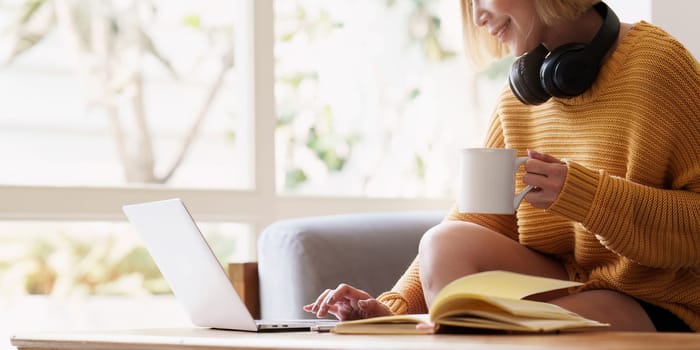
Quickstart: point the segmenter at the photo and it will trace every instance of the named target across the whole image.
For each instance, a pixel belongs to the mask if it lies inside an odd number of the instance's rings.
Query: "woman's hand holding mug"
[[[466,148],[461,150],[460,165],[458,207],[461,213],[514,214],[523,198],[537,208],[546,209],[555,201],[561,191],[567,174],[567,167],[565,163],[549,155],[528,149],[528,157],[517,157],[516,149],[496,148]],[[527,186],[518,193],[515,192],[515,180],[519,167],[524,164],[525,173],[522,178],[523,183]]]
[[[545,209],[549,208],[556,199],[563,188],[566,178],[568,170],[566,163],[547,154],[536,152],[538,151],[528,150],[528,155],[531,159],[525,162],[525,173],[522,178],[523,183],[534,187],[528,194],[523,198],[536,208]]]

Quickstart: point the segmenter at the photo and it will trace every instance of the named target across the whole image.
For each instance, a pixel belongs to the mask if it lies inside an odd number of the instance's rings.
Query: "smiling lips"
[[[502,41],[503,39],[504,34],[506,31],[510,23],[510,19],[509,18],[506,22],[499,26],[491,30],[490,29],[490,34],[497,37],[498,39]]]

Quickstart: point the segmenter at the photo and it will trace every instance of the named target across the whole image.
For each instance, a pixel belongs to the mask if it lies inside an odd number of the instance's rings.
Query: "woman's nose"
[[[474,21],[477,26],[483,26],[487,24],[489,17],[488,11],[485,11],[481,5],[479,0],[474,0],[469,2],[472,8],[472,14]]]

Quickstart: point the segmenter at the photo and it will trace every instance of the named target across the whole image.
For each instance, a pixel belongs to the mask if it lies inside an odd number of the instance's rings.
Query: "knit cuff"
[[[394,315],[400,315],[408,313],[408,304],[405,298],[401,294],[397,292],[389,291],[390,292],[385,292],[380,295],[377,300],[389,307],[389,308]]]
[[[547,210],[551,212],[565,217],[578,222],[583,222],[588,215],[597,191],[600,181],[600,175],[597,171],[591,170],[573,161],[567,161],[568,170],[564,185],[558,197]]]

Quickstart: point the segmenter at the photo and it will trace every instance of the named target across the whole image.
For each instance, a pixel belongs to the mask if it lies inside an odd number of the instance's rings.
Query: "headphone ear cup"
[[[570,43],[562,46],[553,51],[544,59],[539,72],[541,85],[546,92],[552,96],[565,98],[577,96],[583,93],[592,85],[596,78],[598,71],[598,66],[587,57],[586,52],[587,45],[579,43]]]
[[[564,98],[574,97],[583,93],[592,86],[596,79],[605,55],[615,43],[618,37],[620,28],[619,18],[603,1],[596,3],[593,7],[603,19],[603,23],[598,31],[589,44],[579,43],[566,44],[556,49],[551,53],[541,44],[534,50],[525,54],[516,60],[512,66],[509,75],[509,84],[514,95],[524,104],[539,104],[545,102],[552,96]]]
[[[544,45],[539,45],[536,49],[521,56],[512,64],[509,74],[509,84],[512,92],[522,103],[532,105],[538,105],[548,100],[551,96],[545,91],[540,82],[540,67],[548,52]]]

